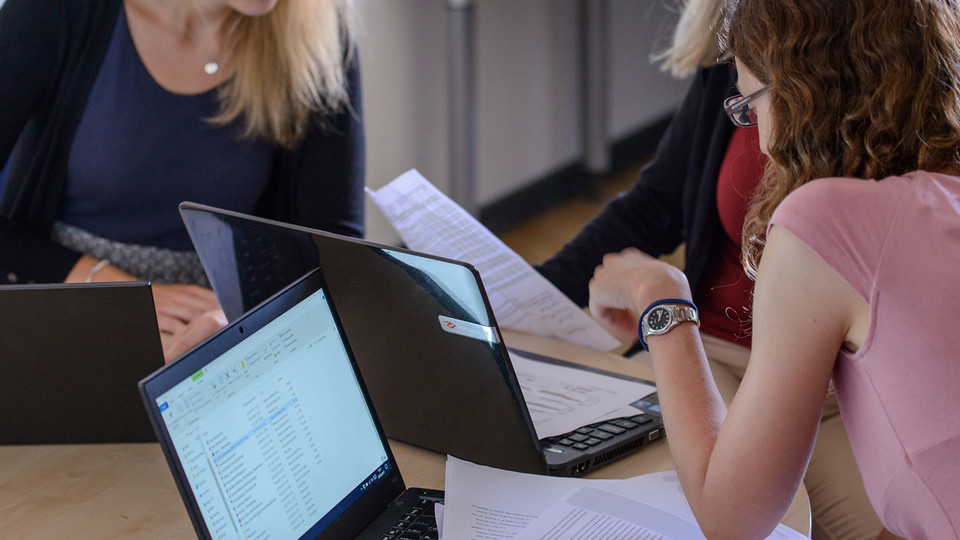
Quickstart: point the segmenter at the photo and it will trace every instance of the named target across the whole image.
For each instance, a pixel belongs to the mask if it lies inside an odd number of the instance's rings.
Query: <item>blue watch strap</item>
[[[689,306],[698,311],[697,306],[691,301],[685,299],[673,298],[665,298],[651,303],[643,312],[639,318],[637,331],[640,344],[645,351],[650,351],[644,339],[642,327],[644,319],[649,311],[658,306],[664,304],[681,304]]]

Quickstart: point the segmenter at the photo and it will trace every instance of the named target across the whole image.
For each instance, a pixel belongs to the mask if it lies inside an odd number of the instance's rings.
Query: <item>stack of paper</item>
[[[367,193],[384,214],[407,246],[413,250],[466,262],[475,266],[480,274],[500,326],[563,340],[599,350],[609,350],[620,345],[619,341],[608,333],[588,315],[467,212],[441,192],[414,169],[405,173],[377,191],[367,189]]]
[[[462,540],[572,540],[584,538],[595,540],[700,540],[704,538],[684,496],[675,472],[656,473],[622,480],[605,480],[552,477],[511,472],[477,465],[448,456],[445,481],[445,504],[437,519],[442,538]],[[780,524],[768,538],[778,540],[802,539],[806,537]]]

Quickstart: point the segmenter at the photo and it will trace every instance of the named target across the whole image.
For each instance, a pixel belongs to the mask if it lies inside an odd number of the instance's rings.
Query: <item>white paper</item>
[[[448,455],[445,476],[445,506],[442,532],[445,538],[471,540],[492,540],[529,539],[525,530],[555,505],[563,503],[570,494],[584,486],[608,492],[630,500],[631,504],[640,504],[660,510],[671,517],[659,515],[658,519],[670,521],[675,518],[690,524],[698,531],[695,518],[684,496],[675,471],[643,475],[621,480],[610,480],[554,477],[513,472],[477,465]],[[781,523],[768,538],[778,540],[789,540],[807,538]],[[696,535],[681,538],[699,540],[704,537],[697,531]]]
[[[438,529],[438,540],[442,540],[443,538],[442,534],[443,528],[443,521],[444,503],[435,503],[434,507],[435,517]]]
[[[366,189],[369,195],[410,249],[474,264],[480,274],[500,326],[562,340],[600,350],[608,350],[620,345],[619,341],[608,333],[594,320],[461,207],[437,189],[416,170],[410,170],[377,191]]]
[[[560,502],[552,506],[522,532],[524,538],[546,540],[663,540],[704,538],[697,525],[667,512],[618,494],[588,486],[584,486],[571,493]]]
[[[539,439],[563,434],[593,423],[608,419],[605,414],[615,410],[620,411],[624,407],[656,391],[654,386],[636,381],[627,380],[581,369],[532,360],[513,350],[510,357]],[[632,413],[621,416],[641,413],[639,409],[632,409]]]
[[[442,533],[445,538],[463,540],[509,540],[514,538],[539,516],[569,492],[580,486],[582,479],[568,478],[511,472],[478,465],[448,456],[445,474],[445,497],[444,520]],[[627,480],[592,480],[604,488],[609,484],[632,483],[641,488],[647,480],[643,477]]]

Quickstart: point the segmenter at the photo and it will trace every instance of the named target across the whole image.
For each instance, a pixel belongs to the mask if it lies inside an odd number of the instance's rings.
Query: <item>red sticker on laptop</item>
[[[441,328],[446,332],[463,336],[495,344],[500,342],[499,335],[494,327],[486,326],[446,316],[440,315],[439,320]]]

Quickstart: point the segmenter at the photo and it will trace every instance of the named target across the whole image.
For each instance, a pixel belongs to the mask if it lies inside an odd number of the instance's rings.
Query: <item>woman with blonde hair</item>
[[[582,306],[588,303],[588,283],[605,255],[631,247],[655,257],[672,253],[682,245],[685,273],[699,309],[704,346],[713,376],[725,402],[732,402],[750,359],[750,325],[753,285],[740,264],[741,234],[750,198],[761,178],[766,160],[759,148],[759,134],[756,128],[737,129],[731,124],[723,108],[724,101],[737,94],[730,65],[717,63],[722,54],[715,35],[721,16],[720,0],[686,0],[669,47],[658,55],[662,67],[677,76],[693,76],[689,90],[658,145],[657,151],[628,192],[614,200],[556,255],[538,267],[542,274]],[[831,395],[824,407],[818,438],[804,482],[810,498],[813,536],[819,540],[865,540],[875,538],[882,527],[867,497],[834,399]],[[649,363],[649,354],[641,351],[633,357]]]
[[[728,50],[735,57],[741,95],[728,101],[726,109],[735,126],[758,126],[761,148],[770,159],[744,228],[744,258],[756,272],[751,359],[744,379],[728,412],[709,374],[688,282],[678,270],[632,249],[607,256],[591,283],[591,310],[621,330],[636,325],[651,354],[671,450],[688,501],[707,537],[747,539],[765,536],[783,515],[803,478],[817,435],[820,415],[831,381],[868,495],[884,526],[892,533],[911,540],[960,538],[960,420],[953,412],[960,407],[959,337],[953,319],[960,303],[960,116],[960,6],[954,0],[729,0],[721,33]]]
[[[0,163],[9,163],[0,206],[0,282],[27,282],[152,280],[160,329],[175,334],[202,314],[218,308],[214,295],[203,286],[206,279],[178,216],[177,203],[188,200],[354,236],[363,235],[364,142],[361,117],[359,72],[354,51],[354,24],[351,0],[90,0],[7,0],[0,11]]]

